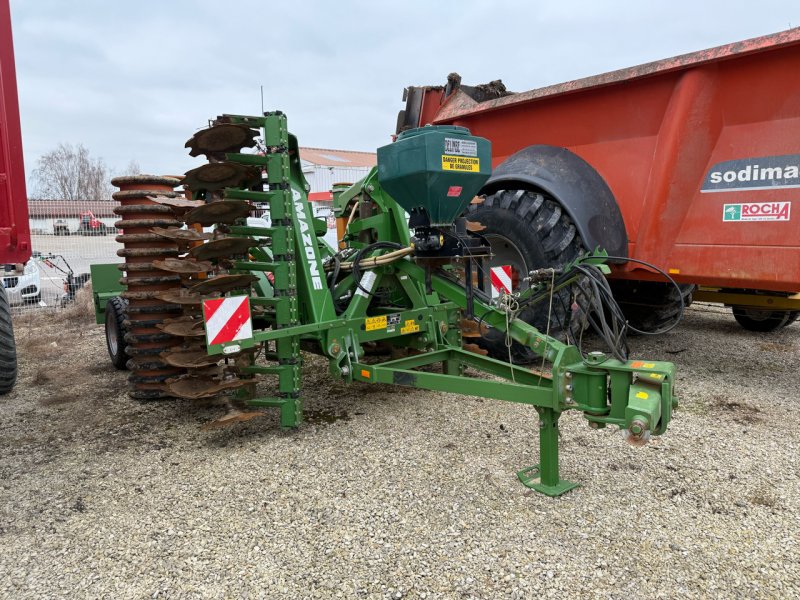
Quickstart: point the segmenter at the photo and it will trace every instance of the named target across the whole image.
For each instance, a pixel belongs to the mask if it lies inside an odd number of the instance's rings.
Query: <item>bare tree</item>
[[[122,175],[129,176],[138,175],[142,173],[139,163],[135,159],[131,159],[126,167],[121,174]]]
[[[89,150],[80,143],[75,148],[70,144],[61,143],[53,150],[43,155],[38,159],[36,168],[31,172],[31,181],[32,197],[71,200],[110,200],[111,189],[108,170],[101,158],[90,158]]]

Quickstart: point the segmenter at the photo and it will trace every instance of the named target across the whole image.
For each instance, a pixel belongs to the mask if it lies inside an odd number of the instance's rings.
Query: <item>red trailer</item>
[[[469,219],[480,221],[495,250],[497,264],[512,264],[519,270],[567,260],[582,249],[605,248],[609,253],[651,263],[670,273],[682,285],[684,296],[731,305],[738,321],[748,329],[767,332],[795,321],[800,306],[800,140],[800,27],[783,32],[527,92],[509,94],[500,81],[476,87],[461,85],[459,75],[451,75],[446,86],[410,87],[405,90],[406,109],[399,114],[398,131],[427,124],[459,124],[492,141],[495,172],[485,188],[485,203],[473,206]],[[613,268],[615,294],[633,323],[656,328],[670,319],[679,305],[679,296],[655,271],[639,263],[619,261]]]
[[[4,271],[21,269],[31,256],[31,245],[18,102],[9,5],[8,0],[0,0],[0,268]],[[15,383],[17,370],[16,353],[8,299],[4,288],[0,285],[0,395],[9,392]]]

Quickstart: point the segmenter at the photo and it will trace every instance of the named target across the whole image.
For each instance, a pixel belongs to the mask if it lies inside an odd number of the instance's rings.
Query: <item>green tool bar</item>
[[[464,365],[470,366],[493,375],[527,385],[541,386],[548,389],[552,387],[552,383],[550,379],[534,373],[527,369],[488,357],[472,353],[456,347],[449,347],[440,350],[414,355],[380,363],[377,367],[395,369],[413,369],[448,360],[455,360]]]
[[[234,188],[226,188],[224,191],[224,198],[229,199],[248,200],[256,202],[265,203],[277,194],[277,192],[266,192],[242,190]]]
[[[256,343],[303,335],[309,333],[317,332],[341,326],[342,320],[329,321],[304,325],[298,325],[272,330],[255,333],[254,339]]]
[[[250,262],[246,261],[235,261],[233,267],[235,269],[249,271],[263,271],[272,272],[277,270],[286,264],[285,262],[258,262],[254,261]]]
[[[230,233],[236,235],[240,235],[258,237],[271,237],[275,232],[277,228],[267,227],[243,226],[230,226]]]
[[[549,380],[542,379],[542,385],[536,385],[519,382],[465,378],[460,376],[421,371],[384,365],[372,365],[353,363],[353,378],[362,382],[391,384],[502,400],[544,407],[552,407],[552,390],[548,384]],[[427,365],[442,361],[442,357],[429,352]],[[450,355],[449,360],[458,360],[459,355]]]
[[[256,398],[248,400],[247,403],[249,406],[258,407],[282,407],[287,404],[291,402],[291,399],[282,398],[266,397],[261,398]]]
[[[268,306],[273,306],[280,303],[288,301],[288,297],[282,296],[274,296],[270,297],[251,297],[250,300],[251,305]]]
[[[225,155],[228,161],[236,162],[240,164],[259,166],[264,166],[269,164],[271,155],[266,155],[266,156],[255,154],[229,153]]]
[[[267,374],[278,375],[287,367],[283,366],[248,366],[246,367],[241,367],[240,369],[241,373],[246,374]]]

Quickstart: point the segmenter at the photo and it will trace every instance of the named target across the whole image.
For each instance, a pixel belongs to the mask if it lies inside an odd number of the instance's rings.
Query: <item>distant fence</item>
[[[113,224],[120,218],[113,213],[116,201],[84,201],[40,200],[30,199],[29,204],[29,219],[34,256],[25,269],[3,272],[2,277],[13,305],[20,310],[29,310],[37,308],[60,308],[65,294],[64,285],[71,270],[75,278],[89,273],[90,265],[104,263],[119,263],[124,261],[115,253],[122,247],[115,239],[118,232]],[[327,221],[328,229],[325,239],[334,248],[337,242],[332,203],[326,193],[315,193],[311,202],[314,215]],[[38,287],[38,293],[30,290],[33,285]],[[38,283],[35,276],[34,272],[38,273]]]
[[[90,264],[122,262],[115,252],[121,247],[115,240],[117,231],[113,224],[119,219],[113,212],[116,201],[75,201],[30,199],[28,203],[33,257],[25,268],[10,270],[8,265],[2,276],[9,298],[16,309],[27,310],[38,308],[60,308],[64,304],[65,286],[72,272],[73,282],[89,272]]]

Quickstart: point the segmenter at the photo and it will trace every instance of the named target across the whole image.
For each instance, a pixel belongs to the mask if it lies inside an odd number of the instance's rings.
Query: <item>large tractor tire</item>
[[[757,332],[773,332],[790,324],[796,320],[798,315],[797,311],[777,311],[765,310],[734,306],[732,309],[733,315],[737,322],[746,330]]]
[[[14,387],[17,377],[17,356],[10,307],[6,292],[2,285],[0,285],[0,395],[4,395],[10,392]]]
[[[539,192],[513,189],[499,191],[486,197],[482,203],[470,205],[466,215],[467,220],[485,226],[481,233],[491,245],[493,256],[488,267],[508,265],[518,274],[519,289],[527,288],[523,280],[532,269],[564,266],[586,251],[571,218],[552,197]],[[541,331],[561,340],[572,339],[585,326],[583,307],[585,301],[580,293],[576,295],[578,302],[573,302],[572,295],[578,286],[571,286],[575,289],[564,289],[553,295],[552,313],[546,300],[523,310],[517,316]],[[509,353],[504,332],[491,328],[484,336],[476,340],[479,346],[487,350],[492,357],[508,361]],[[511,361],[517,363],[532,362],[537,356],[529,349],[515,342],[510,347]],[[548,328],[548,312],[551,321]]]
[[[127,363],[130,358],[126,352],[126,345],[124,338],[127,331],[124,322],[126,318],[127,308],[127,301],[119,296],[116,296],[109,299],[106,306],[105,315],[105,334],[109,356],[114,367],[120,370],[127,370]]]
[[[637,330],[652,333],[660,332],[676,322],[680,315],[682,298],[684,309],[692,304],[692,294],[696,286],[688,284],[678,284],[681,294],[672,283],[640,281],[616,280],[611,282],[612,291],[615,298],[623,312],[629,325]]]

